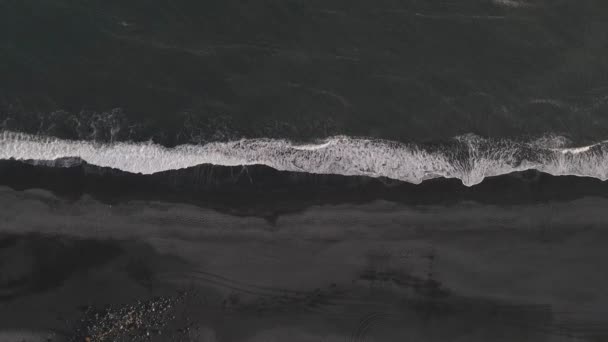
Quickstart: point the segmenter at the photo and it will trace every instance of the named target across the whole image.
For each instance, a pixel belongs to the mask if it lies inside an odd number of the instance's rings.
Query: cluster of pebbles
[[[75,330],[70,342],[131,341],[149,341],[153,335],[161,335],[166,324],[175,318],[174,312],[175,306],[182,300],[182,296],[174,297],[158,297],[144,301],[138,301],[130,305],[110,306],[100,309],[93,307],[88,307]]]

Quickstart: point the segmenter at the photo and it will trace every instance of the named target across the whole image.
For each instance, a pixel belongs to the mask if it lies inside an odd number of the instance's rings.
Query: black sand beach
[[[604,0],[349,0],[0,0],[0,342],[608,342],[608,278],[604,266],[608,251],[608,3]]]

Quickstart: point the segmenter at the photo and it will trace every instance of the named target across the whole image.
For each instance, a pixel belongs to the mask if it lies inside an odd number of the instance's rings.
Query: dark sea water
[[[457,342],[591,342],[608,341],[608,278],[603,270],[608,238],[608,3],[600,0],[380,0],[376,1],[308,0],[78,0],[0,0],[0,342],[76,341],[317,342]]]
[[[587,143],[605,139],[608,128],[606,109],[608,6],[602,0],[518,0],[402,1],[268,0],[249,2],[233,0],[211,1],[133,1],[5,0],[0,3],[1,38],[0,59],[0,117],[3,128],[75,139],[153,140],[163,145],[237,139],[243,137],[278,137],[307,140],[335,135],[365,136],[404,141],[431,141],[471,133],[487,137],[541,136],[550,133]]]

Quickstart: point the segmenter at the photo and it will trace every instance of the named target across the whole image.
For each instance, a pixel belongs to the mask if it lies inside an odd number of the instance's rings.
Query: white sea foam
[[[494,4],[501,6],[507,7],[511,7],[515,8],[520,7],[525,7],[529,6],[531,1],[519,0],[493,0]]]
[[[9,159],[47,161],[69,158],[80,158],[88,163],[103,167],[110,167],[133,173],[148,174],[206,164],[233,166],[262,164],[279,170],[313,173],[383,177],[414,183],[437,177],[458,178],[467,186],[478,184],[486,177],[533,169],[555,175],[572,175],[594,177],[604,180],[608,178],[608,148],[606,142],[575,148],[563,148],[545,147],[537,141],[529,143],[504,140],[490,140],[471,135],[458,137],[442,145],[419,145],[380,140],[339,136],[326,139],[318,144],[298,145],[285,140],[257,139],[210,143],[203,145],[182,145],[171,149],[150,143],[124,143],[102,144],[84,141],[70,141],[11,132],[3,132],[0,136],[0,159]]]

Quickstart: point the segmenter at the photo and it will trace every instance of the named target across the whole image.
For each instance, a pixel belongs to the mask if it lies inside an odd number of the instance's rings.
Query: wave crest
[[[82,160],[98,166],[114,168],[129,172],[147,174],[190,167],[202,164],[212,164],[226,166],[252,165],[261,164],[283,171],[288,171],[355,176],[384,177],[417,184],[425,180],[440,177],[460,179],[464,185],[470,186],[480,183],[486,177],[533,169],[554,175],[571,175],[592,177],[604,180],[608,179],[608,144],[604,142],[582,147],[565,147],[565,138],[551,137],[552,143],[536,141],[525,142],[505,139],[488,139],[473,135],[460,136],[440,144],[409,144],[384,140],[338,136],[329,138],[316,144],[299,145],[286,140],[260,139],[246,139],[229,142],[219,142],[202,145],[185,145],[169,148],[151,143],[125,143],[101,144],[84,141],[72,141],[5,131],[0,136],[0,159],[28,160],[46,164],[57,160],[56,166],[73,165],[73,161]]]

